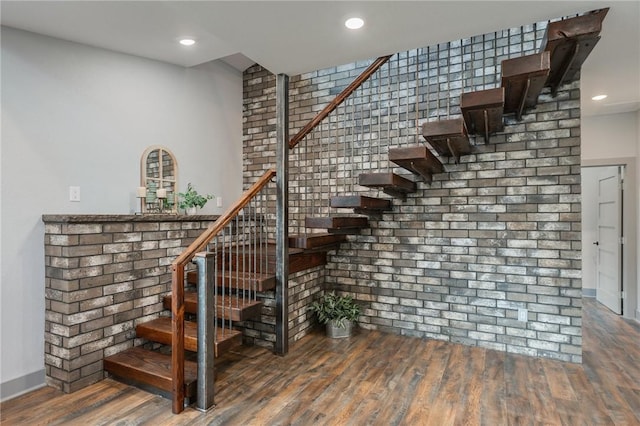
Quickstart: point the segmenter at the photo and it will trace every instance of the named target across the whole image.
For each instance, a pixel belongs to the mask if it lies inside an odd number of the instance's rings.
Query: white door
[[[622,314],[621,252],[622,232],[621,225],[622,221],[621,212],[622,189],[620,167],[609,167],[603,168],[603,172],[598,179],[598,220],[597,229],[598,239],[596,243],[597,247],[597,286],[596,297],[599,302],[618,314]]]

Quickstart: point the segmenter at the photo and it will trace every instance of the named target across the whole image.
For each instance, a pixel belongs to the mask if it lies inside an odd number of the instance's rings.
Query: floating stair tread
[[[424,123],[422,127],[422,134],[426,141],[442,156],[452,156],[457,158],[462,155],[466,155],[470,153],[472,148],[470,144],[463,118],[455,118],[453,119],[442,120]]]
[[[242,296],[228,295],[216,295],[215,300],[217,308],[217,317],[227,320],[238,321],[244,321],[248,319],[259,317],[261,314],[262,302],[247,299],[243,300]],[[198,308],[198,293],[194,291],[185,291],[184,298],[185,311],[193,314],[197,314]],[[163,305],[165,309],[171,309],[171,295],[168,295],[163,298]]]
[[[415,174],[422,176],[426,181],[430,182],[432,178],[432,174],[444,172],[444,168],[439,159],[425,146],[414,146],[410,147],[389,148],[389,160],[401,167]]]
[[[275,272],[260,273],[256,272],[244,272],[233,270],[233,263],[226,267],[223,274],[221,270],[217,275],[217,286],[239,290],[254,290],[260,292],[272,290],[275,288]],[[197,271],[189,271],[187,274],[187,283],[197,285]]]
[[[244,253],[242,249],[236,250],[234,249],[227,259],[231,259],[231,263],[225,265],[228,274],[229,269],[234,270],[244,270],[262,272],[268,277],[274,277],[273,284],[275,289],[275,267],[276,263],[275,246],[269,243],[269,246],[262,249],[251,249],[245,248]],[[301,248],[289,247],[289,272],[294,273],[326,264],[326,254],[320,253],[310,253]],[[192,284],[197,284],[197,271],[189,271],[187,274],[187,281]],[[268,288],[263,285],[262,288]]]
[[[359,179],[359,184],[363,186],[374,188],[381,188],[385,194],[398,198],[405,199],[407,194],[416,191],[417,186],[415,182],[397,174],[389,172],[390,173],[368,173],[360,174]]]
[[[167,317],[162,317],[140,324],[136,328],[136,336],[167,345],[170,345],[172,341],[172,331],[171,318]],[[229,349],[242,343],[242,333],[237,330],[216,327],[215,333],[216,339],[214,343],[215,356],[219,356],[223,352],[228,351]],[[190,321],[184,321],[184,330],[185,350],[197,352],[197,323]]]
[[[397,174],[390,172],[386,173],[364,173],[359,175],[359,183],[361,186],[387,189],[391,189],[397,192],[406,193],[415,192],[417,186],[415,182]]]
[[[333,216],[329,217],[305,217],[305,226],[308,228],[333,230],[358,229],[367,228],[369,225],[368,218],[362,216],[358,217],[354,216]]]
[[[330,206],[333,208],[350,208],[357,209],[361,211],[376,210],[387,210],[391,209],[391,201],[387,199],[383,199],[358,195],[352,195],[350,196],[332,196],[330,200]]]
[[[546,82],[554,91],[562,84],[575,80],[576,76],[582,65],[599,40],[603,21],[608,12],[609,8],[603,8],[583,15],[549,23],[542,41],[542,49],[550,52],[550,72]]]
[[[312,234],[296,235],[291,235],[289,238],[289,246],[301,248],[308,250],[319,249],[338,246],[341,243],[346,241],[346,236],[342,234],[320,233],[310,233]]]
[[[134,347],[107,357],[103,361],[104,369],[115,376],[131,381],[148,385],[167,392],[172,392],[171,359],[171,355],[164,354],[139,347]],[[195,397],[197,388],[196,384],[197,370],[197,363],[191,361],[185,360],[184,376],[185,388],[185,396],[189,398]]]
[[[487,139],[488,135],[503,130],[504,126],[502,118],[504,106],[504,87],[464,93],[461,96],[461,109],[468,132],[474,134],[481,134]]]
[[[521,114],[527,109],[536,105],[538,97],[545,85],[550,69],[550,60],[549,51],[543,52],[502,61],[502,86],[505,90],[505,98],[504,113],[512,113]]]

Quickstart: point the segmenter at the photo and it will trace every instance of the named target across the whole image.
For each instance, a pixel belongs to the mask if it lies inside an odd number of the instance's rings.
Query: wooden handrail
[[[269,182],[276,174],[275,169],[269,169],[247,190],[243,193],[240,199],[235,203],[212,224],[172,262],[172,297],[171,301],[172,323],[172,412],[177,414],[183,411],[185,394],[184,384],[184,288],[185,266],[194,258],[195,254],[205,249],[206,245],[227,225],[232,221],[235,217]]]
[[[293,148],[319,124],[323,120],[363,83],[385,63],[390,59],[392,55],[386,55],[378,58],[362,73],[351,83],[308,123],[289,141],[289,149]]]
[[[247,190],[242,194],[241,198],[224,213],[183,252],[174,260],[173,265],[180,265],[184,266],[192,260],[196,253],[203,250],[212,238],[230,222],[236,216],[239,211],[243,209],[256,194],[277,174],[274,168],[268,170]]]

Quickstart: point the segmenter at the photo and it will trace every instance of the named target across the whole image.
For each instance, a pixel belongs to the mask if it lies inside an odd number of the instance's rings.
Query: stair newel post
[[[288,239],[288,189],[289,167],[289,77],[285,74],[278,74],[276,78],[276,143],[276,266],[276,335],[275,350],[277,354],[283,355],[288,352],[288,276],[289,272]]]
[[[197,377],[197,401],[196,408],[200,411],[208,411],[214,407],[214,352],[215,330],[216,307],[214,303],[217,286],[212,282],[211,277],[216,268],[216,254],[209,252],[201,252],[196,254],[193,261],[197,264],[198,270],[197,290],[198,294],[197,350],[198,348],[197,359],[198,366]]]
[[[183,411],[185,395],[184,388],[184,287],[184,264],[175,262],[172,266],[172,298],[171,302],[172,318],[172,343],[171,347],[172,383],[172,412],[177,415]]]

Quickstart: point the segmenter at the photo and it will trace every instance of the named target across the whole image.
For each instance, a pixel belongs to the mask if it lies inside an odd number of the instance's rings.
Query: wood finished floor
[[[179,415],[171,415],[171,403],[163,398],[108,379],[73,394],[64,394],[51,388],[43,388],[1,404],[0,424],[5,425],[238,425],[490,425],[640,425],[640,324],[621,319],[590,299],[585,299],[583,319],[584,365],[575,365],[441,342],[363,331],[349,340],[335,341],[318,334],[308,336],[295,345],[286,357],[278,357],[263,349],[243,347],[218,361],[216,410],[204,414],[189,408]]]

